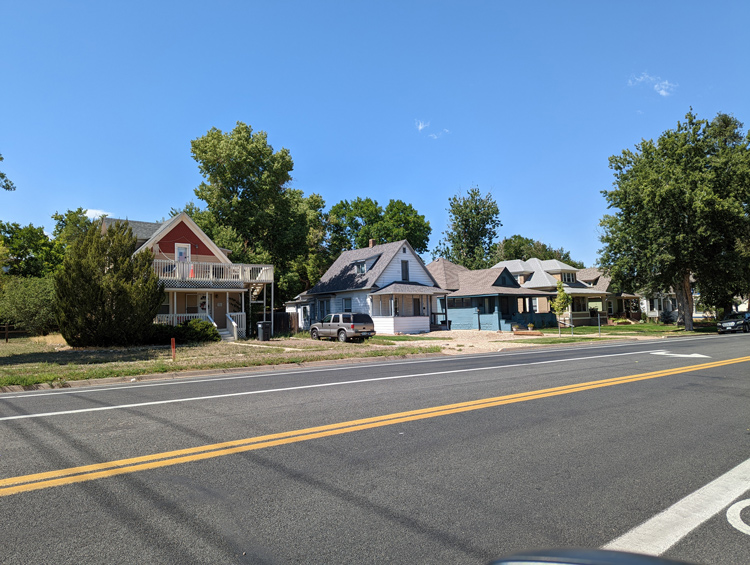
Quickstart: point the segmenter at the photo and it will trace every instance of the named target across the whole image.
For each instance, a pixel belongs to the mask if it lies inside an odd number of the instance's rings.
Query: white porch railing
[[[246,314],[241,312],[239,313],[229,313],[225,316],[227,317],[228,326],[232,329],[235,340],[240,339],[245,339],[246,335]]]
[[[272,283],[274,274],[272,265],[231,264],[177,261],[154,259],[153,268],[160,279],[166,281],[196,281],[258,283]]]
[[[172,325],[178,325],[182,323],[187,322],[193,319],[199,319],[207,321],[210,321],[210,317],[206,313],[192,314],[157,314],[156,319],[156,323]]]

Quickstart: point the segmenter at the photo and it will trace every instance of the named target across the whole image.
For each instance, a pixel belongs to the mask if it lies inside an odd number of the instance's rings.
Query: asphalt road
[[[310,369],[289,367],[237,375],[0,395],[0,563],[484,563],[509,553],[531,548],[616,546],[706,564],[748,564],[750,556],[750,336],[740,334],[393,362],[377,361]]]

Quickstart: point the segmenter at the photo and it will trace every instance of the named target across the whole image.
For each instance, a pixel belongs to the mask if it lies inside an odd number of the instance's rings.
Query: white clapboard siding
[[[378,279],[376,283],[381,288],[393,282],[402,280],[401,260],[409,260],[409,282],[414,282],[430,286],[434,284],[421,260],[416,256],[408,246],[404,246],[393,258]],[[407,253],[402,253],[405,247]]]
[[[344,312],[344,299],[349,298],[352,300],[352,312],[371,314],[368,302],[368,295],[367,291],[356,291],[354,292],[344,292],[337,295],[332,300],[332,312]]]
[[[411,317],[398,317],[394,318],[395,323],[394,328],[394,332],[398,333],[411,334],[424,333],[429,332],[430,328],[429,317],[425,316],[413,316]]]

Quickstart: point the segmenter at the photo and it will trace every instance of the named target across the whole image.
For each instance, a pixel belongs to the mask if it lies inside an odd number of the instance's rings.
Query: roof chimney
[[[369,246],[370,248],[374,247],[375,244],[375,240],[373,239],[369,239]]]

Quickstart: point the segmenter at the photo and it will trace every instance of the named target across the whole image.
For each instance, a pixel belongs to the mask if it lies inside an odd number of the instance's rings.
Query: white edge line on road
[[[658,556],[662,554],[692,531],[721,511],[734,500],[750,489],[750,458],[726,473],[625,534],[605,545],[601,549],[627,551]]]
[[[654,351],[633,352],[564,359],[559,359],[490,367],[480,367],[465,369],[459,369],[413,374],[399,375],[384,377],[307,385],[270,389],[194,397],[117,405],[32,414],[24,414],[12,416],[0,417],[0,421],[5,421],[47,417],[94,412],[119,409],[127,409],[168,404],[252,395],[278,392],[282,392],[347,385],[412,378],[481,371],[486,371],[518,367],[587,360],[623,356],[650,354]]]
[[[193,378],[186,376],[178,380],[161,381],[153,383],[144,383],[134,384],[124,382],[118,386],[102,387],[94,385],[90,388],[78,388],[70,390],[56,390],[48,392],[27,391],[21,394],[0,394],[0,399],[29,399],[44,396],[70,394],[81,394],[111,391],[126,391],[138,388],[196,384],[229,380],[253,379],[274,376],[285,376],[304,373],[351,370],[352,364],[337,366],[329,366],[321,368],[308,368],[290,371],[265,371],[261,373],[236,375],[223,377]],[[536,349],[531,351],[519,351],[434,358],[436,359],[403,360],[381,363],[368,364],[367,367],[383,367],[396,365],[421,364],[450,361],[479,359],[489,357],[507,357],[539,354],[540,350]],[[645,341],[641,343],[605,343],[580,347],[579,350],[592,350],[604,348],[634,346],[640,345],[647,346],[654,346],[653,341]],[[699,339],[706,339],[719,336],[697,336],[691,337],[679,338],[680,342],[691,341]],[[553,353],[571,351],[567,348],[542,349],[542,353]]]

